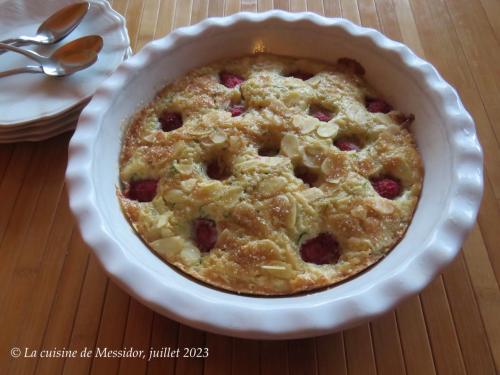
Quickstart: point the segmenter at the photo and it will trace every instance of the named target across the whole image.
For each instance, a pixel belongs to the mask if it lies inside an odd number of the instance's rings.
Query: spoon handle
[[[43,64],[44,63],[46,58],[45,57],[40,55],[33,51],[27,50],[13,46],[8,44],[0,43],[0,49],[4,49],[19,53],[41,64]]]
[[[18,68],[0,72],[0,78],[16,74],[25,73],[43,73],[41,66],[25,66],[27,67]]]
[[[27,44],[28,43],[23,43],[19,41],[16,39],[8,39],[0,41],[0,43],[5,44],[9,44],[17,47],[20,46]],[[5,53],[9,51],[2,49],[0,46],[0,55],[4,54]]]

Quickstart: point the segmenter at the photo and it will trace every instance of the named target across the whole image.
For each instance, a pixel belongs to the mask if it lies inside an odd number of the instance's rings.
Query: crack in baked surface
[[[151,103],[136,114],[125,131],[120,159],[120,188],[117,193],[124,213],[138,234],[160,257],[195,278],[211,285],[235,292],[264,295],[285,295],[330,286],[357,274],[383,257],[401,240],[412,218],[422,186],[423,168],[414,140],[408,128],[414,117],[393,109],[365,80],[363,66],[345,57],[335,64],[263,54],[216,62],[194,70],[164,88]]]

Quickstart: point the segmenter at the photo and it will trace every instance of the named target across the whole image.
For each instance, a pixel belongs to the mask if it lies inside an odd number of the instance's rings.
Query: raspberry
[[[393,109],[392,106],[382,99],[378,98],[367,98],[366,101],[366,108],[367,108],[369,112],[376,113],[387,113],[391,111]]]
[[[312,105],[309,110],[309,115],[314,117],[321,121],[326,122],[328,122],[333,116],[333,115],[330,111],[323,107],[319,105]]]
[[[327,233],[320,233],[318,236],[303,243],[300,249],[300,253],[303,260],[307,262],[317,264],[319,265],[336,263],[341,255],[338,242],[336,240],[333,236]]]
[[[313,77],[314,75],[310,73],[298,70],[296,71],[294,71],[288,74],[287,73],[287,77],[292,77],[303,80],[307,80]]]
[[[221,72],[219,75],[220,83],[227,87],[228,88],[233,88],[239,85],[243,82],[245,81],[245,79],[238,75],[232,73],[226,72]]]
[[[212,179],[219,180],[224,180],[231,176],[231,172],[230,167],[222,160],[217,158],[212,160],[207,164],[206,169],[207,176]]]
[[[217,241],[217,234],[218,236],[216,225],[214,221],[210,219],[203,218],[199,218],[194,221],[193,226],[193,233],[194,239],[196,244],[200,250],[206,252],[212,249],[215,245]]]
[[[245,111],[245,106],[240,104],[234,104],[236,105],[231,105],[228,109],[232,116],[232,117],[236,117],[242,115]]]
[[[380,179],[374,180],[371,182],[373,187],[377,192],[381,196],[388,199],[393,199],[397,197],[400,193],[401,187],[399,181],[392,178],[382,178]]]
[[[165,111],[160,115],[159,120],[160,124],[163,131],[168,132],[176,129],[181,127],[183,124],[183,122],[181,114],[176,112]]]
[[[359,151],[359,146],[353,142],[346,140],[339,140],[334,143],[336,147],[343,151]]]
[[[328,122],[332,117],[331,113],[330,113],[326,111],[317,111],[311,114],[311,115],[319,120],[324,122]]]
[[[152,201],[156,194],[158,180],[148,179],[150,180],[144,180],[134,181],[130,182],[128,189],[125,191],[125,195],[127,198],[141,202],[148,202]]]

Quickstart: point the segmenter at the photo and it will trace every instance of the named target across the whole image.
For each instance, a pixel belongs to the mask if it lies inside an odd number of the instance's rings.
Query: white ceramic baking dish
[[[374,30],[357,26],[346,20],[325,18],[311,13],[290,14],[279,10],[260,14],[241,13],[223,18],[211,18],[193,26],[179,29],[149,44],[122,65],[100,88],[82,114],[70,144],[67,174],[71,207],[78,220],[84,240],[88,243],[108,274],[134,297],[161,314],[194,327],[222,334],[251,338],[294,338],[324,334],[349,327],[388,311],[403,299],[421,290],[457,255],[467,233],[475,221],[482,193],[482,152],[476,136],[473,120],[464,108],[455,90],[445,82],[433,66],[418,57],[404,45],[393,41]],[[332,288],[304,295],[275,298],[241,296],[217,290],[191,280],[172,268],[151,252],[136,235],[122,214],[114,192],[118,182],[118,159],[122,134],[128,119],[136,110],[149,102],[161,87],[191,69],[222,58],[262,52],[311,58],[335,62],[340,57],[349,57],[360,61],[367,71],[366,78],[398,109],[416,115],[416,121],[412,126],[425,167],[425,177],[422,195],[412,222],[404,238],[385,259],[359,276]]]

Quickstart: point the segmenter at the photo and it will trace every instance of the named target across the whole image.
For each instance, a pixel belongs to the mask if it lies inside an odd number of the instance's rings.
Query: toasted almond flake
[[[317,135],[323,138],[327,138],[334,137],[337,133],[339,128],[337,124],[330,122],[319,127],[316,131]]]
[[[321,171],[327,175],[330,175],[334,173],[336,166],[336,162],[335,164],[331,157],[326,157],[328,158],[325,158],[321,165]]]
[[[287,197],[290,203],[290,208],[287,223],[287,227],[288,229],[292,229],[295,227],[295,223],[297,218],[297,205],[295,199],[291,197]]]
[[[168,217],[167,214],[163,214],[158,216],[158,219],[156,223],[156,227],[159,228],[160,228],[166,225],[168,221]]]
[[[208,135],[210,132],[211,134],[211,129],[208,128],[203,126],[197,126],[195,127],[188,127],[186,128],[186,132],[191,135],[197,136],[201,136]]]
[[[220,191],[221,183],[218,181],[212,181],[214,182],[209,182],[199,183],[198,185],[197,194],[202,197],[205,198],[212,198],[212,199],[219,195],[220,195]]]
[[[171,189],[164,194],[164,199],[168,202],[174,203],[178,203],[184,201],[184,192],[180,191],[182,190],[175,189]]]
[[[317,168],[321,163],[324,157],[324,148],[321,144],[318,143],[314,144],[308,145],[301,149],[302,155],[302,159],[305,166],[311,168]]]
[[[367,251],[371,250],[373,246],[371,241],[368,239],[359,238],[353,237],[349,237],[347,241],[349,248],[355,251]],[[358,258],[354,257],[353,257],[349,259],[349,262],[354,265],[358,263],[360,263],[359,262]]]
[[[300,133],[303,134],[307,134],[313,131],[318,126],[320,122],[315,118],[299,116],[295,116],[293,119],[293,124],[300,129]]]
[[[286,133],[282,139],[281,144],[281,149],[287,156],[292,157],[296,157],[300,155],[298,137],[294,134]]]
[[[212,133],[210,137],[214,144],[221,144],[225,142],[227,138],[225,134],[220,132],[214,132],[216,133]]]
[[[264,269],[275,270],[286,270],[286,268],[285,266],[275,265],[263,265],[260,267]]]
[[[154,133],[150,133],[146,135],[142,138],[145,140],[149,142],[154,142],[156,139],[156,134]]]
[[[197,249],[193,247],[189,246],[190,247],[185,247],[180,253],[181,262],[189,266],[195,265],[195,264],[199,263],[199,261],[201,257],[200,251]]]
[[[152,248],[159,253],[168,257],[174,256],[180,252],[184,248],[185,244],[185,240],[178,236],[163,238],[155,241],[150,244]]]
[[[394,212],[394,207],[393,203],[389,200],[380,198],[377,198],[370,200],[370,205],[373,209],[381,214],[386,215],[390,214]]]
[[[345,124],[347,123],[346,120],[344,118],[338,118],[334,120],[335,123],[341,126],[347,125]]]
[[[184,191],[188,192],[193,190],[196,184],[196,179],[192,178],[190,179],[188,179],[181,182],[181,186]]]
[[[226,207],[232,206],[238,202],[240,196],[243,191],[243,188],[239,187],[235,187],[225,191],[222,197],[223,200]]]
[[[272,177],[265,179],[260,182],[258,186],[259,192],[260,192],[267,195],[273,195],[278,193],[284,190],[286,186],[287,182],[285,178],[280,176],[275,176],[277,177]]]
[[[318,188],[315,187],[311,188],[310,188],[299,193],[309,202],[311,202],[321,198],[325,195],[324,194],[322,190]]]
[[[303,163],[306,167],[314,169],[315,168],[317,168],[321,160],[320,161],[317,157],[308,155],[309,154],[304,154],[302,158]]]
[[[290,279],[293,275],[292,270],[289,264],[283,262],[277,261],[275,261],[268,264],[265,264],[260,266],[262,270],[271,275],[274,277],[282,279]]]
[[[175,169],[180,173],[186,175],[188,175],[192,173],[193,169],[193,165],[189,163],[176,163],[175,165]]]

